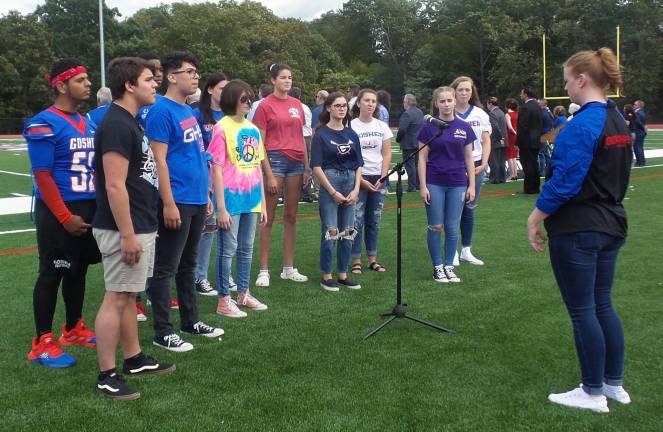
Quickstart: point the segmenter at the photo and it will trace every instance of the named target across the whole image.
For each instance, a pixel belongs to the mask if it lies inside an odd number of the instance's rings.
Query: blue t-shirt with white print
[[[179,204],[199,205],[208,203],[208,181],[209,175],[207,161],[203,143],[202,132],[190,106],[176,102],[166,97],[161,97],[149,111],[146,118],[146,133],[150,141],[158,141],[168,145],[166,161],[168,166],[171,187],[175,202]]]

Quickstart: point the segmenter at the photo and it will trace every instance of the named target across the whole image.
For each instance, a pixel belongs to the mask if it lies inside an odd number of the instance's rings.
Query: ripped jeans
[[[332,263],[334,250],[337,245],[337,269],[338,273],[347,272],[353,240],[356,234],[354,227],[354,217],[355,205],[337,204],[325,188],[321,188],[319,195],[319,207],[321,227],[320,271],[324,274],[332,274]],[[351,192],[355,184],[355,170],[324,169],[324,173],[334,189],[345,196]]]
[[[465,195],[468,187],[460,186],[447,187],[431,184],[426,184],[430,195],[430,204],[425,206],[427,215],[428,225],[427,240],[429,252],[433,265],[436,266],[443,264],[446,266],[452,266],[458,240],[458,231],[462,212],[464,207]],[[444,261],[442,256],[441,235],[442,230],[445,235],[445,250]]]
[[[378,236],[384,201],[387,189],[385,183],[377,193],[364,188],[360,189],[358,200],[355,207],[355,227],[357,234],[352,247],[351,256],[354,260],[361,258],[362,246],[362,233],[365,243],[367,256],[377,256]],[[364,175],[363,178],[373,184],[382,177],[379,175]]]

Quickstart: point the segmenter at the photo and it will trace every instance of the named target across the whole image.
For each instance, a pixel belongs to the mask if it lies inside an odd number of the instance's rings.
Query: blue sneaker
[[[51,368],[66,368],[76,365],[76,360],[71,356],[63,351],[55,340],[53,334],[50,332],[43,335],[38,339],[34,338],[32,342],[32,349],[28,355],[28,360]]]

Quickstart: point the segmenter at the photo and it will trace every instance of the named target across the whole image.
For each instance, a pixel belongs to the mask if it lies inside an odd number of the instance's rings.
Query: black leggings
[[[39,271],[33,294],[33,306],[37,337],[52,331],[53,319],[55,311],[59,286],[62,281],[62,291],[66,312],[66,325],[68,330],[74,327],[82,315],[82,309],[84,301],[85,281],[88,265],[100,261],[100,254],[91,232],[78,236],[69,235],[42,201],[38,199],[35,202],[35,220],[37,231],[37,241],[39,252]],[[68,202],[67,206],[72,213],[81,216],[87,223],[91,222],[96,206],[94,200]]]
[[[66,317],[66,326],[68,330],[74,327],[82,315],[82,310],[84,302],[85,281],[88,265],[81,265],[69,270],[55,270],[47,269],[40,271],[33,293],[33,306],[37,337],[52,331],[52,327],[60,282],[62,281],[62,294],[65,305]]]

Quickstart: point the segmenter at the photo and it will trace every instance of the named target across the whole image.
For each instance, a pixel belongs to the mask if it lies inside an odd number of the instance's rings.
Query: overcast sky
[[[277,16],[284,17],[293,17],[305,20],[310,20],[316,18],[321,14],[329,10],[341,9],[344,0],[260,0],[258,1],[273,11]],[[184,1],[188,3],[200,3],[206,0],[105,0],[107,6],[117,8],[121,13],[124,18],[133,15],[138,9],[145,8],[165,3],[167,4],[171,3]],[[34,11],[37,5],[43,4],[46,0],[2,0],[0,3],[0,15],[4,15],[10,10],[17,10],[22,13],[30,13]]]

